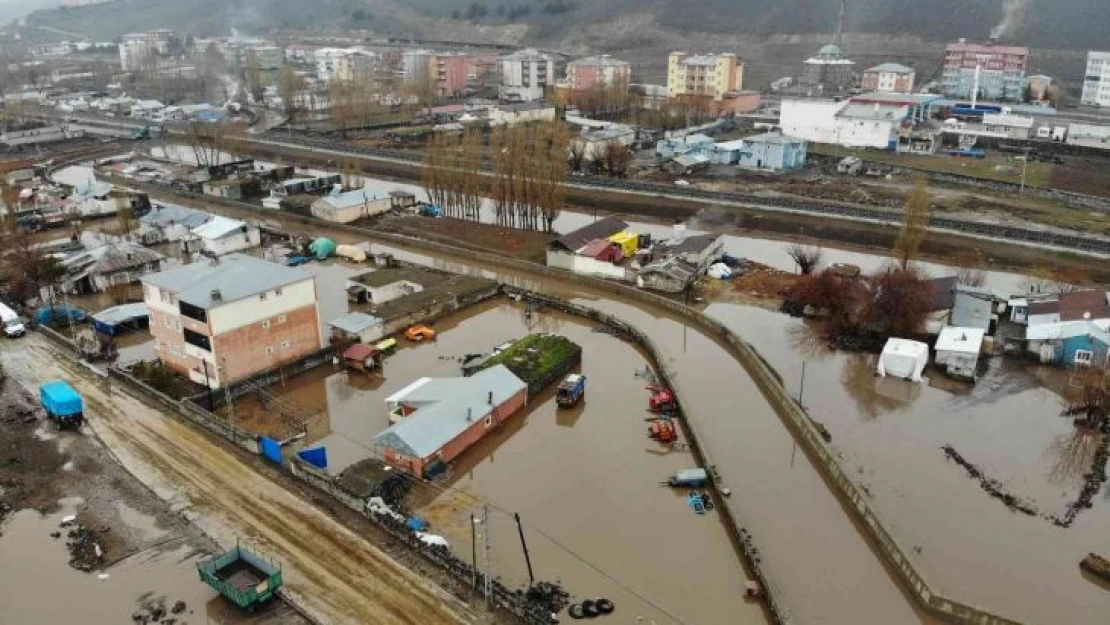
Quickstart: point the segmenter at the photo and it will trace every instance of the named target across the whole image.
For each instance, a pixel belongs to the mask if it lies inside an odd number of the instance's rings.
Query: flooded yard
[[[510,585],[527,584],[527,569],[512,513],[520,513],[536,578],[561,581],[579,600],[603,595],[615,601],[621,614],[641,615],[656,622],[725,623],[764,623],[761,607],[743,601],[743,584],[747,577],[716,514],[698,516],[687,507],[684,495],[659,486],[674,470],[695,465],[689,452],[668,451],[648,439],[644,371],[648,361],[636,348],[577,318],[545,311],[526,319],[522,306],[498,299],[457,313],[436,323],[437,341],[414,345],[402,340],[402,349],[386,360],[384,377],[341,372],[328,365],[271,387],[272,395],[311,414],[307,446],[326,446],[330,472],[335,474],[372,454],[371,438],[389,424],[384,399],[420,377],[459,375],[459,358],[538,331],[566,336],[583,347],[582,372],[588,379],[585,401],[574,409],[557,410],[551,390],[529,400],[526,409],[468,451],[452,465],[445,480],[412,494],[418,513],[432,522],[431,532],[446,536],[459,558],[471,559],[471,513],[480,517],[486,504],[490,522],[476,526],[479,568],[487,569],[483,540],[489,532],[491,571]],[[236,402],[236,417],[242,425],[266,422],[268,408],[255,396]]]
[[[714,303],[707,312],[752,343],[784,379],[788,388],[801,396],[812,417],[826,425],[833,438],[831,443],[856,481],[867,489],[880,516],[932,582],[953,596],[1030,622],[1085,623],[1110,608],[1110,593],[1081,575],[1077,563],[1089,551],[1106,552],[1110,547],[1105,528],[1110,516],[1105,490],[1096,495],[1092,509],[1082,511],[1073,526],[1066,529],[1055,526],[1044,515],[1062,515],[1067,504],[1075,500],[1092,463],[1096,439],[1076,429],[1071,420],[1060,416],[1063,404],[1055,390],[1070,383],[1067,372],[995,358],[977,385],[954,382],[937,369],[929,369],[922,383],[875,377],[876,356],[814,349],[803,322],[765,309]],[[1002,502],[990,496],[961,466],[945,457],[943,445],[950,445],[1008,492],[1032,503],[1040,514],[1032,516],[1010,511]]]

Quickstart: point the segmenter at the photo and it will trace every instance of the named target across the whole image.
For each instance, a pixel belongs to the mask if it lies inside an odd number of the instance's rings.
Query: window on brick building
[[[209,337],[189,329],[185,328],[183,333],[185,342],[206,351],[211,351],[211,345]]]
[[[277,323],[282,324],[280,323],[285,323],[287,320],[287,316],[285,315],[279,315],[277,319]]]
[[[281,344],[281,348],[284,349],[288,349],[290,346],[290,342],[288,341],[283,341]]]
[[[267,319],[261,322],[262,327],[265,328],[269,328],[270,326],[270,321],[271,320]]]
[[[274,352],[275,351],[273,347],[267,347],[267,353],[272,355]]]

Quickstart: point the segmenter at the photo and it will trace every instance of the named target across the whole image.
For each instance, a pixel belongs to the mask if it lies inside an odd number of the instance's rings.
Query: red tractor
[[[676,409],[676,403],[674,394],[668,389],[656,386],[650,386],[646,388],[653,392],[649,399],[649,409],[654,412],[669,412]]]

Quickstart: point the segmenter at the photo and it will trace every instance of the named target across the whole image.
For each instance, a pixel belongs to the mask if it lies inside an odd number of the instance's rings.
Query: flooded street
[[[940,446],[949,444],[990,477],[1000,480],[1007,491],[1031,501],[1042,514],[1062,514],[1066,505],[1075,500],[1093,456],[1095,439],[1078,431],[1069,419],[1059,416],[1063,406],[1060,397],[1046,386],[1060,388],[1068,383],[1066,372],[994,358],[987,373],[974,385],[954,382],[933,368],[921,384],[874,376],[876,356],[808,349],[802,321],[764,309],[716,303],[706,311],[752,343],[797,394],[805,362],[804,403],[812,417],[826,425],[848,471],[873,494],[872,502],[889,528],[936,586],[960,599],[993,609],[1004,615],[1040,623],[1091,623],[1091,615],[1110,610],[1110,593],[1081,575],[1077,563],[1089,551],[1106,552],[1110,545],[1105,529],[1110,518],[1105,491],[1095,497],[1093,508],[1082,512],[1072,528],[1058,528],[1043,518],[1015,513],[987,494],[961,467],[946,458]]]
[[[23,384],[32,388],[44,380],[62,376],[82,394],[86,403],[86,428],[90,428],[130,473],[225,549],[241,539],[265,554],[273,554],[283,568],[287,591],[315,616],[330,623],[456,623],[465,607],[423,578],[400,566],[388,555],[293,493],[288,487],[259,472],[237,454],[195,429],[164,415],[62,356],[56,347],[34,334],[3,346],[2,354],[4,367]],[[193,568],[185,567],[192,585],[202,587]],[[0,558],[0,567],[19,566],[19,560]],[[132,601],[125,604],[130,615]]]
[[[144,605],[161,599],[168,609],[177,601],[184,601],[189,608],[179,616],[183,622],[242,623],[245,619],[231,610],[211,589],[198,582],[195,564],[204,559],[187,546],[153,550],[132,556],[108,568],[102,580],[96,573],[82,573],[69,566],[64,536],[60,539],[51,538],[50,533],[57,530],[63,517],[76,511],[74,507],[63,507],[60,512],[44,516],[32,510],[25,510],[15,514],[0,527],[0,604],[3,608],[3,622],[14,624],[81,622],[90,625],[118,625],[132,621],[130,616]],[[150,522],[149,517],[132,518],[134,522]]]
[[[673,492],[658,485],[677,469],[696,466],[689,452],[667,451],[647,438],[646,381],[636,375],[647,367],[647,359],[630,344],[595,330],[595,324],[559,313],[541,312],[527,319],[521,306],[500,298],[455,314],[436,323],[437,341],[414,345],[402,340],[403,348],[386,360],[384,377],[336,371],[329,364],[270,388],[272,394],[312,415],[306,446],[326,446],[330,472],[336,475],[356,461],[372,456],[372,437],[389,425],[384,398],[423,376],[457,376],[460,372],[458,359],[466,354],[487,352],[496,345],[537,331],[564,335],[583,347],[581,371],[588,378],[586,400],[574,409],[557,410],[551,390],[529,400],[528,407],[453,463],[445,480],[419,501],[417,513],[432,522],[431,532],[446,536],[457,555],[470,561],[471,514],[482,516],[482,504],[489,504],[492,571],[510,585],[527,585],[527,570],[512,513],[520,513],[537,579],[558,580],[578,599],[603,596],[615,601],[621,614],[639,615],[659,623],[764,623],[761,606],[743,600],[743,584],[747,577],[716,514],[696,516],[686,505],[684,492]],[[253,396],[238,401],[234,410],[244,427],[267,420],[267,409]],[[478,566],[485,568],[481,547]]]
[[[1012,616],[1043,622],[1082,622],[1085,609],[1107,607],[1102,590],[1078,576],[1077,561],[1087,551],[1110,550],[1097,535],[1100,501],[1065,532],[1039,519],[1016,515],[981,491],[958,466],[945,460],[939,446],[952,441],[965,456],[1001,477],[1018,476],[1011,489],[1043,498],[1042,507],[1054,513],[1068,497],[1066,486],[1046,485],[1044,457],[1054,434],[1067,434],[1069,423],[1055,417],[1060,407],[1050,392],[1038,390],[1030,379],[992,388],[986,379],[973,393],[949,394],[922,384],[920,413],[903,408],[896,399],[916,391],[898,388],[856,393],[867,401],[859,402],[844,388],[845,363],[808,365],[805,403],[834,435],[833,443],[876,497],[875,505],[908,550],[920,545],[919,559],[933,584],[951,594]],[[480,272],[512,284],[560,296],[619,317],[651,336],[691,419],[696,419],[725,486],[734,492],[728,503],[755,539],[774,591],[798,623],[928,623],[884,566],[805,454],[796,452],[793,437],[739,363],[714,340],[659,312],[598,292],[443,257],[437,259],[375,243],[374,251],[393,251],[398,258],[459,272]],[[328,425],[311,432],[336,452],[332,460],[341,464],[366,451],[361,442],[376,431],[365,412],[385,409],[375,397],[388,394],[395,367],[407,367],[404,350],[386,364],[387,381],[378,389],[318,373],[318,381],[288,382],[293,402],[319,414],[313,405],[343,405],[342,394],[350,394],[363,408],[326,415]],[[542,475],[540,463],[513,465],[515,444],[545,419],[542,407],[533,407],[520,430],[453,480],[460,493],[504,489],[492,499],[508,511],[520,511],[527,525],[542,530],[564,546],[580,532],[587,544],[599,539],[587,505],[549,530],[526,511],[547,509],[516,483],[501,485],[492,465],[506,463],[520,473]],[[794,351],[786,334],[791,320],[763,310],[714,307],[710,310],[756,346],[791,385],[807,356]],[[790,269],[784,243],[727,236],[726,245],[732,254]],[[519,576],[523,561],[509,521],[491,523],[495,564]],[[640,555],[653,563],[699,562],[693,551],[662,555],[656,549],[668,540],[636,534]],[[851,262],[867,269],[886,261],[885,257],[826,249],[826,262]],[[468,337],[484,350],[504,340],[504,328],[481,326],[484,336]],[[597,451],[577,439],[559,460],[577,471],[576,457]],[[628,502],[618,512],[630,516],[620,532],[640,526],[648,515]],[[600,501],[597,472],[569,492],[581,489],[586,502]],[[593,217],[564,211],[555,228],[562,230],[586,223]],[[1021,282],[1019,275],[990,273],[990,286],[1007,289]],[[471,513],[466,504],[450,504],[439,517],[457,520]],[[853,367],[849,388],[865,388],[867,365]],[[603,544],[599,558],[619,562],[627,554]],[[623,467],[598,461],[582,465],[620,475]],[[672,597],[673,581],[644,580],[660,586],[659,597]],[[339,243],[358,243],[366,237],[332,232]],[[1034,463],[1014,462],[1015,451],[1037,455]],[[457,356],[476,350],[461,346],[433,356]],[[598,338],[576,339],[565,322],[562,330],[588,349]],[[551,549],[551,560],[574,560],[565,550]],[[676,500],[680,523],[694,516]],[[583,417],[578,421],[590,429],[605,420]],[[533,440],[531,454],[554,453]],[[638,486],[658,480],[653,469],[650,480],[628,479]],[[1046,582],[1057,595],[1049,598],[1039,590]],[[696,579],[706,584],[713,577],[699,570]],[[677,605],[690,599],[682,596],[660,605]],[[968,418],[982,408],[990,418]],[[415,351],[447,348],[426,344]],[[1039,434],[1019,437],[1023,427]],[[235,210],[210,208],[234,216]],[[467,544],[451,535],[452,545]],[[587,410],[595,396],[588,391]],[[608,497],[625,496],[614,489]]]

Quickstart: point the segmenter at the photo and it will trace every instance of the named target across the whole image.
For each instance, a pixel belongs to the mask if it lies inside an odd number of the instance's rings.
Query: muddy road
[[[222,443],[145,405],[130,394],[74,362],[40,335],[29,335],[14,348],[4,349],[5,367],[26,386],[57,377],[68,379],[85,398],[88,426],[131,473],[222,545],[233,545],[239,537],[280,561],[284,569],[287,590],[309,613],[324,623],[415,624],[465,622],[473,619],[462,604],[403,567],[373,545],[251,465]]]

